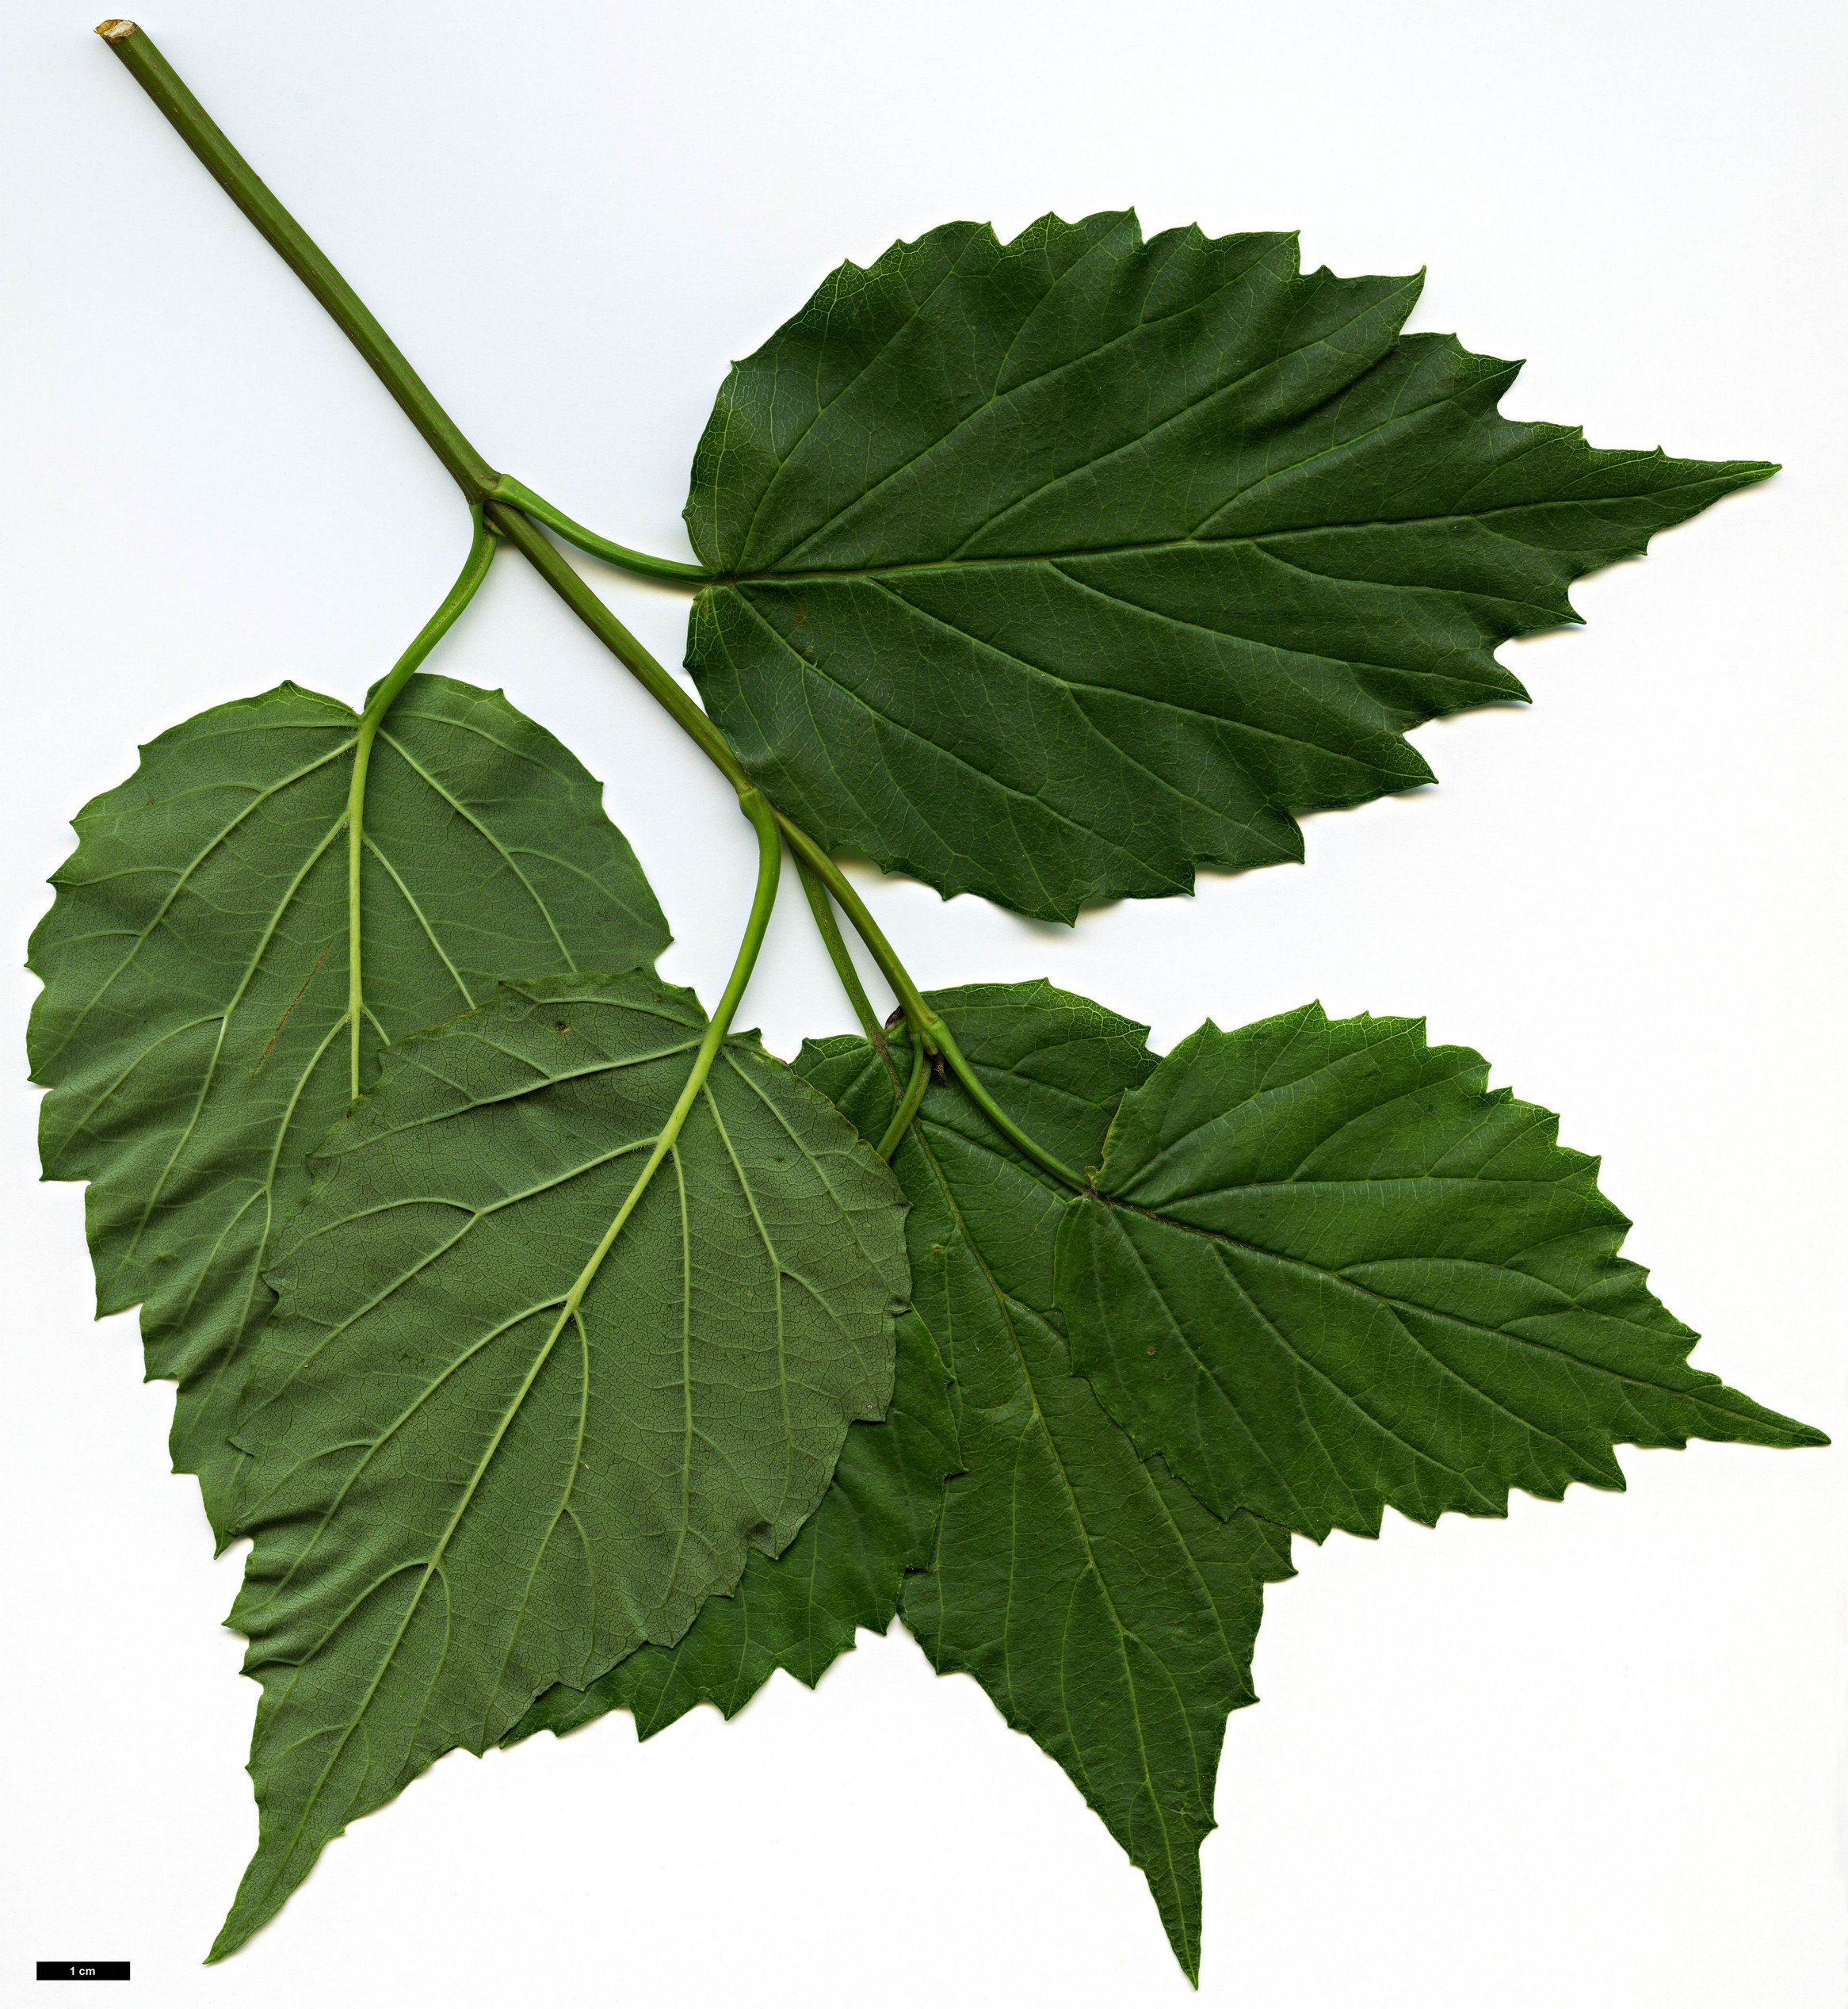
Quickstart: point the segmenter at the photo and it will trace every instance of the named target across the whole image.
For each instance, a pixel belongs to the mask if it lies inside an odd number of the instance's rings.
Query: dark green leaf
[[[1246,1508],[1319,1539],[1332,1527],[1373,1536],[1387,1504],[1425,1523],[1446,1511],[1503,1514],[1510,1488],[1555,1499],[1573,1481],[1621,1489],[1616,1443],[1680,1447],[1693,1438],[1784,1446],[1825,1443],[1821,1433],[1767,1411],[1686,1362],[1695,1337],[1650,1294],[1643,1270],[1617,1254],[1628,1222],[1596,1188],[1597,1160],[1558,1145],[1555,1116],[1485,1085],[1488,1064],[1467,1048],[1427,1048],[1419,1021],[1364,1018],[1332,1022],[1315,1005],[1231,1033],[1203,1026],[1123,1100],[1093,1197],[1074,1205],[1059,1236],[1058,1296],[1079,1366],[1146,1454],[1159,1453],[1216,1512]]]
[[[171,1446],[176,1469],[198,1473],[215,1528],[226,1526],[239,1459],[227,1442],[248,1354],[272,1301],[260,1275],[276,1236],[307,1186],[305,1155],[349,1100],[347,802],[357,719],[346,705],[288,685],[191,719],[149,744],[136,774],[80,812],[78,850],[55,876],[56,902],[32,938],[30,965],[44,981],[29,1031],[34,1080],[49,1085],[40,1125],[45,1176],[90,1180],[86,1213],[101,1315],[142,1304],[148,1376],[179,1382]],[[618,972],[648,964],[668,941],[667,928],[628,845],[601,812],[600,788],[561,745],[495,693],[423,675],[404,689],[375,745],[368,781],[362,873],[363,1078],[370,1079],[383,1044],[479,1003],[499,980],[571,968]]]
[[[984,225],[950,223],[830,277],[806,307],[727,378],[696,459],[686,521],[701,561],[724,578],[696,601],[686,658],[708,705],[764,789],[816,836],[953,893],[971,889],[1034,916],[1070,919],[1085,902],[1187,891],[1197,866],[1239,869],[1302,856],[1296,816],[1415,787],[1432,777],[1402,734],[1426,720],[1525,693],[1492,652],[1502,640],[1573,620],[1567,586],[1773,468],[1590,449],[1576,429],[1508,422],[1495,409],[1518,367],[1469,353],[1448,335],[1399,334],[1421,281],[1300,274],[1293,236],[1167,231],[1144,245],[1132,214],[1041,220],[1004,246]]]
[[[965,1473],[948,1484],[935,1570],[908,1581],[904,1613],[938,1669],[973,1674],[1008,1720],[1056,1757],[1147,1878],[1178,1960],[1197,1977],[1201,1912],[1198,1848],[1212,1823],[1215,1779],[1227,1712],[1255,1700],[1249,1671],[1265,1583],[1289,1575],[1288,1534],[1244,1514],[1222,1521],[1207,1513],[1157,1461],[1145,1464],[1070,1366],[1052,1312],[1055,1233],[1069,1199],[996,1135],[960,1089],[934,1085],[895,1163],[912,1207],[907,1226],[917,1305],[951,1352]],[[1094,1163],[1117,1098],[1152,1067],[1140,1029],[1086,1001],[1038,984],[974,987],[932,998],[991,1091],[1042,1143],[1071,1163]],[[881,1128],[892,1106],[889,1079],[861,1041],[843,1041],[810,1067],[810,1076],[870,1132]]]
[[[827,1489],[850,1422],[880,1416],[892,1388],[892,1318],[905,1293],[901,1197],[892,1174],[830,1106],[751,1041],[727,1041],[683,1131],[612,1243],[609,1236],[685,1081],[706,1022],[690,994],[635,974],[509,985],[487,1007],[394,1048],[377,1087],[315,1155],[315,1180],[270,1270],[280,1301],[254,1357],[240,1444],[252,1454],[238,1529],[257,1537],[232,1623],[251,1639],[246,1669],[264,1682],[251,1763],[262,1814],[260,1843],[214,1955],[231,1951],[278,1908],[326,1841],[452,1747],[494,1744],[553,1683],[585,1689],[638,1645],[677,1641],[707,1597],[735,1586],[750,1549],[783,1550]]]
[[[780,1667],[812,1687],[834,1658],[852,1648],[857,1627],[884,1633],[897,1612],[904,1573],[928,1565],[934,1550],[945,1477],[958,1465],[945,1365],[922,1319],[912,1313],[898,1320],[894,1392],[884,1423],[858,1422],[848,1431],[830,1488],[790,1545],[776,1559],[754,1552],[733,1594],[709,1598],[678,1645],[640,1648],[586,1690],[558,1686],[543,1694],[501,1742],[510,1745],[544,1728],[563,1736],[613,1709],[631,1710],[640,1738],[650,1737],[702,1702],[734,1716]]]

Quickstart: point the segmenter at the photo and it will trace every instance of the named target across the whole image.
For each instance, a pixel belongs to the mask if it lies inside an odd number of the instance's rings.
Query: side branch
[[[819,880],[851,922],[897,996],[921,1053],[941,1058],[995,1125],[1034,1161],[1069,1186],[1085,1190],[1083,1178],[1042,1149],[999,1109],[921,994],[872,917],[825,848],[765,800],[716,724],[584,582],[533,518],[537,517],[595,556],[648,576],[695,584],[707,576],[702,568],[649,557],[595,537],[520,484],[498,476],[460,431],[346,281],[237,151],[149,38],[132,21],[106,20],[96,30],[227,193],[342,327],[452,476],[487,529],[517,547],[556,593],[679,724],[736,789],[762,842],[778,826],[810,880]],[[487,560],[476,551],[440,613],[414,644],[406,678],[471,596]],[[762,910],[740,957],[738,988],[754,961],[768,908]],[[355,793],[349,870],[357,870],[360,796]],[[356,947],[352,978],[357,1040],[359,964]],[[774,899],[774,864],[758,895]],[[355,790],[364,790],[364,760],[356,767]]]

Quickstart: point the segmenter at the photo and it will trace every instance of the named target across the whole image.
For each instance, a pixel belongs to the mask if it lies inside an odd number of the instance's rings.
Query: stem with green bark
[[[360,720],[347,808],[349,868],[349,1003],[351,1093],[356,1099],[361,1092],[361,1033],[363,1006],[361,878],[364,836],[364,803],[371,750],[387,712],[410,678],[471,602],[486,576],[496,547],[478,509],[473,512],[474,536],[465,563],[447,596],[371,697]]]
[[[452,475],[472,506],[490,491],[497,476],[453,422],[355,292],[239,154],[144,32],[129,20],[103,21],[96,30],[226,193],[335,320]]]
[[[867,907],[825,849],[780,811],[777,819],[800,862],[807,865],[832,896],[868,948],[903,1010],[907,1023],[930,1053],[937,1051],[934,1034],[938,1022]]]
[[[111,20],[96,30],[228,195],[319,300],[378,376],[492,529],[515,545],[598,638],[657,699],[737,789],[762,838],[762,818],[771,814],[797,856],[819,878],[858,933],[898,998],[914,1037],[926,1054],[940,1054],[989,1119],[1031,1159],[1075,1190],[1085,1190],[1085,1181],[1038,1145],[998,1109],[921,994],[863,903],[824,849],[781,812],[771,812],[715,724],[586,586],[536,523],[499,495],[525,496],[559,522],[571,522],[517,483],[506,485],[463,435],[346,281],[239,155],[147,36],[132,21]],[[620,552],[624,560],[640,560],[649,576],[686,581],[703,573],[599,540],[599,556]]]
[[[489,525],[521,551],[553,590],[682,728],[740,794],[754,787],[751,779],[714,723],[581,578],[544,533],[519,511],[503,502],[490,501],[485,512]]]

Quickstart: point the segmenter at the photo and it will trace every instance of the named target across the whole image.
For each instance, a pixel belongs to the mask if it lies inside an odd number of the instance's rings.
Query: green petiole
[[[935,1037],[944,1060],[970,1096],[995,1127],[1026,1155],[1064,1184],[1080,1192],[1090,1190],[1090,1182],[1048,1152],[1002,1110],[960,1052],[947,1026],[940,1018],[935,1022]]]
[[[96,30],[228,195],[331,315],[450,472],[488,529],[514,544],[598,638],[652,694],[738,791],[762,837],[763,817],[772,815],[796,855],[846,914],[896,995],[914,1041],[926,1056],[939,1053],[988,1118],[1034,1162],[1076,1190],[1086,1182],[1034,1142],[998,1107],[928,1005],[865,905],[824,848],[781,812],[771,810],[712,720],[578,576],[538,525],[542,521],[594,555],[651,578],[689,584],[708,577],[702,568],[648,557],[586,531],[522,485],[495,472],[468,441],[338,270],[251,169],[143,32],[132,21],[107,20]],[[434,634],[431,644],[466,603],[466,593]]]
[[[513,477],[498,476],[490,491],[490,498],[510,505],[584,552],[632,575],[664,583],[697,586],[712,576],[700,564],[662,559],[628,548],[588,529]]]
[[[913,1041],[913,1065],[907,1087],[885,1134],[876,1148],[879,1155],[889,1162],[920,1106],[930,1075],[930,1060],[920,1042]]]
[[[938,1022],[870,912],[826,850],[779,811],[778,820],[800,862],[807,865],[845,914],[872,956],[903,1010],[908,1025],[929,1053],[937,1051],[934,1034]]]
[[[887,1045],[886,1030],[870,1000],[841,933],[831,899],[823,880],[800,853],[793,853],[800,876],[817,929],[849,1001],[869,1041],[883,1053]]]
[[[545,1348],[548,1353],[568,1323],[659,1167],[670,1152],[706,1082],[755,966],[776,899],[782,843],[768,802],[753,788],[741,796],[741,804],[757,833],[759,851],[758,872],[752,906],[731,972],[697,1049],[686,1081],[635,1182],[609,1226],[571,1289]]]
[[[899,998],[914,1038],[916,1058],[901,1113],[878,1148],[888,1158],[922,1097],[930,1054],[939,1054],[975,1102],[1004,1135],[1034,1162],[1075,1190],[1089,1190],[1089,1182],[1044,1149],[1002,1110],[961,1053],[946,1023],[930,1008],[869,911],[832,859],[810,838],[779,813],[778,819],[799,861],[821,884],[810,896],[820,926],[822,910],[815,896],[832,895],[865,942]]]
[[[371,697],[360,720],[346,813],[349,864],[349,1005],[351,1094],[356,1098],[361,1092],[361,1029],[364,1008],[361,883],[365,786],[372,748],[386,713],[410,678],[470,602],[487,575],[496,547],[478,508],[473,513],[474,535],[465,563],[447,596]]]

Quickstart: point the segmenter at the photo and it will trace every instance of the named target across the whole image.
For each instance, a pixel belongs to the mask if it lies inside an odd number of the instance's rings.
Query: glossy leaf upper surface
[[[1686,1364],[1695,1336],[1650,1293],[1644,1270],[1618,1254],[1628,1221],[1596,1187],[1597,1160],[1559,1146],[1554,1115],[1486,1086],[1488,1064],[1469,1048],[1427,1047],[1420,1022],[1366,1017],[1332,1022],[1315,1005],[1228,1033],[1207,1024],[1123,1100],[1092,1197],[1075,1202],[1060,1232],[1057,1296],[1079,1367],[1145,1453],[1165,1456],[1204,1503],[1224,1514],[1246,1508],[1319,1539],[1334,1527],[1373,1536],[1387,1505],[1426,1523],[1446,1511],[1501,1515],[1511,1488],[1555,1499],[1572,1482],[1621,1488],[1617,1443],[1677,1447],[1697,1438],[1792,1447],[1827,1441]]]
[[[279,1231],[307,1186],[305,1157],[350,1098],[347,801],[358,720],[338,701],[288,685],[186,720],[147,745],[136,775],[78,814],[79,848],[54,877],[58,897],[32,941],[31,966],[44,981],[29,1036],[34,1080],[49,1085],[40,1124],[46,1176],[90,1180],[86,1213],[101,1315],[141,1304],[148,1376],[179,1382],[171,1446],[176,1469],[198,1473],[214,1527],[225,1527],[240,1459],[229,1443],[247,1357],[273,1300],[262,1275]],[[668,942],[667,927],[628,844],[601,812],[600,787],[559,743],[494,693],[426,674],[406,686],[375,743],[368,773],[361,870],[362,1083],[372,1079],[384,1045],[485,1001],[498,980],[576,968],[617,972],[647,965]]]
[[[1186,892],[1197,866],[1237,870],[1302,856],[1296,816],[1418,786],[1431,773],[1402,735],[1422,721],[1524,692],[1492,653],[1502,640],[1572,620],[1567,586],[1771,469],[1762,462],[1699,463],[1588,448],[1575,428],[1506,421],[1496,410],[1518,366],[1468,353],[1449,335],[1401,334],[1421,280],[1301,274],[1293,235],[1168,231],[1147,242],[1126,213],[1039,221],[1006,246],[986,226],[953,223],[831,276],[803,310],[727,376],[696,457],[686,521],[701,560],[723,577],[695,602],[686,659],[707,705],[766,792],[818,838],[953,893],[971,889],[1031,915],[1070,920],[1086,902]]]
[[[934,1085],[894,1162],[911,1207],[907,1224],[916,1303],[941,1342],[956,1381],[964,1473],[949,1481],[934,1569],[908,1579],[904,1615],[939,1670],[973,1674],[1008,1720],[1056,1758],[1147,1878],[1178,1960],[1197,1976],[1201,1923],[1200,1843],[1212,1828],[1218,1759],[1228,1712],[1255,1700],[1249,1671],[1265,1583],[1290,1575],[1288,1534],[1244,1514],[1223,1521],[1205,1511],[1158,1461],[1145,1462],[1071,1367],[1053,1308],[1054,1239],[1070,1197],[998,1136],[958,1086]],[[1153,1066],[1139,1028],[1087,1001],[1036,983],[974,987],[932,996],[991,1091],[1048,1148],[1072,1163],[1094,1163],[1118,1098]],[[810,1075],[871,1133],[890,1116],[892,1083],[863,1041],[844,1040],[817,1058]]]
[[[332,1835],[389,1798],[446,1749],[495,1743],[552,1684],[584,1688],[638,1645],[678,1641],[707,1597],[734,1588],[751,1549],[782,1551],[827,1490],[850,1423],[882,1415],[892,1388],[894,1313],[904,1302],[903,1204],[892,1174],[825,1100],[750,1040],[727,1041],[677,1141],[613,1240],[609,1239],[685,1082],[706,1022],[692,995],[644,974],[508,985],[483,1009],[395,1048],[379,1083],[315,1156],[316,1179],[271,1269],[280,1303],[256,1354],[239,1442],[251,1455],[238,1530],[256,1537],[232,1623],[251,1640],[246,1667],[264,1683],[251,1763],[262,1814],[260,1843],[216,1950],[227,1952],[277,1909]]]

